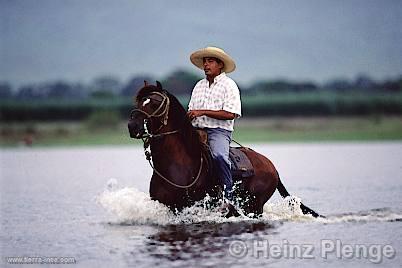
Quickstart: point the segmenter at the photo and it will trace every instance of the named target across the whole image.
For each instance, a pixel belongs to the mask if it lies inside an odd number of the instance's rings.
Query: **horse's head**
[[[170,102],[167,92],[162,89],[162,85],[157,80],[157,85],[148,85],[145,81],[145,86],[139,91],[135,99],[135,104],[136,108],[131,111],[128,127],[131,138],[135,138],[140,139],[157,133],[161,128],[167,124]]]

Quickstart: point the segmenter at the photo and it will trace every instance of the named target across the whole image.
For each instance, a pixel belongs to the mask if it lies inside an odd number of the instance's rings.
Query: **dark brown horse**
[[[135,100],[136,108],[132,110],[128,125],[129,133],[132,138],[143,138],[146,151],[147,158],[152,161],[154,170],[150,184],[150,195],[152,199],[157,200],[175,211],[192,205],[197,201],[204,199],[208,193],[212,198],[217,196],[221,193],[221,189],[218,177],[214,174],[207,147],[200,140],[200,136],[186,115],[186,111],[175,97],[162,88],[161,84],[157,81],[157,86],[147,84],[139,91]],[[265,204],[277,189],[283,198],[290,195],[281,182],[277,171],[271,161],[264,156],[248,148],[241,148],[248,157],[254,167],[255,175],[242,181],[235,193],[235,200],[243,200],[240,204],[242,210],[247,214],[261,215]],[[304,214],[310,214],[315,217],[320,216],[315,212],[301,203],[301,208]],[[232,207],[229,215],[236,214]]]

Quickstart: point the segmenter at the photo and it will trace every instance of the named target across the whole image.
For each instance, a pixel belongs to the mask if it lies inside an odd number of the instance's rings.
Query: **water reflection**
[[[171,261],[181,260],[210,258],[226,256],[230,242],[242,235],[253,234],[249,236],[255,238],[260,236],[264,236],[275,233],[275,227],[273,224],[264,222],[226,222],[224,223],[200,223],[176,225],[172,225],[160,226],[158,232],[148,237],[146,244],[146,251],[150,256],[158,258],[167,259]]]

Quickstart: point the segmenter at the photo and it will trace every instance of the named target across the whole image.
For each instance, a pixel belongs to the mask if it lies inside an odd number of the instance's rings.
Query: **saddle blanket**
[[[254,169],[249,159],[244,152],[240,150],[240,147],[230,147],[229,154],[229,158],[231,162],[231,171],[233,179],[242,179],[250,177],[255,175]]]

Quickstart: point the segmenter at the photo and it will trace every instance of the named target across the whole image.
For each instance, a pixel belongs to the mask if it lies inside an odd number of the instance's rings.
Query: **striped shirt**
[[[205,78],[199,81],[195,86],[192,92],[191,98],[188,106],[188,110],[212,110],[217,111],[222,110],[236,114],[239,118],[241,115],[241,103],[239,90],[235,82],[224,73],[222,73],[215,77],[213,83],[209,87],[209,81]],[[204,116],[196,117],[192,122],[193,126],[200,128],[222,128],[231,131],[234,129],[234,120],[222,120]]]

